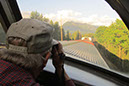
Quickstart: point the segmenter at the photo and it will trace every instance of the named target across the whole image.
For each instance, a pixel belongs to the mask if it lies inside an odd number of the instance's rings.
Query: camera
[[[55,50],[54,50],[55,48],[58,52],[59,48],[59,41],[58,44],[53,45],[52,47],[52,51],[51,52],[53,56],[55,54]],[[62,61],[63,60],[65,59],[65,54],[63,53],[58,53],[58,55]],[[52,55],[51,57],[53,57]]]

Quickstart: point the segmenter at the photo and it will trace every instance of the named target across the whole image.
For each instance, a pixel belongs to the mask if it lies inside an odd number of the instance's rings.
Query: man
[[[52,38],[53,32],[54,30],[52,26],[45,22],[40,21],[35,19],[23,19],[13,24],[12,24],[9,29],[7,33],[7,49],[1,49],[0,52],[0,86],[9,86],[13,85],[18,86],[39,86],[39,84],[35,82],[35,80],[40,73],[46,65],[46,64],[48,60],[52,53],[53,64],[56,70],[56,74],[60,82],[59,85],[72,86],[74,86],[74,84],[66,73],[63,67],[63,61],[61,58],[64,56],[62,48],[62,45],[56,41]],[[55,45],[56,45],[56,47],[52,47]]]

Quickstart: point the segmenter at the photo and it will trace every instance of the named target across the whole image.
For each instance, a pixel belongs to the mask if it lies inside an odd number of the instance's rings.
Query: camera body
[[[52,52],[51,50],[52,55],[54,55],[56,53],[54,49],[56,49],[58,53],[58,55],[62,61],[63,60],[65,59],[65,54],[64,53],[60,53],[58,52],[59,48],[59,43],[57,44],[52,46]],[[53,56],[52,56],[52,57],[53,57]]]

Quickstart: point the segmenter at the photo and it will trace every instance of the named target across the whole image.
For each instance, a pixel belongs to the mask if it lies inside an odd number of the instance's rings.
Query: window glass
[[[17,0],[21,11],[22,11],[22,16],[25,18],[34,18],[38,19],[42,21],[45,21],[51,24],[55,29],[54,35],[54,39],[55,39],[61,42],[64,48],[64,52],[65,52],[67,56],[90,63],[91,63],[104,68],[113,70],[129,75],[129,33],[127,28],[116,12],[107,4],[105,0],[45,0],[47,1],[39,0]]]
[[[5,43],[5,33],[3,28],[0,22],[0,44]]]

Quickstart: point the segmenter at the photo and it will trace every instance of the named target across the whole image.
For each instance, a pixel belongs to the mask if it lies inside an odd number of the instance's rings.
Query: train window
[[[25,18],[34,18],[38,19],[42,21],[45,21],[51,24],[55,29],[54,35],[54,39],[55,39],[61,42],[64,48],[64,52],[65,52],[67,56],[96,65],[107,69],[109,70],[113,70],[129,75],[129,33],[127,28],[117,13],[107,4],[105,0],[44,0],[17,0],[21,11],[22,11],[22,16]]]
[[[5,39],[6,39],[4,30],[0,22],[0,44],[5,44]]]

